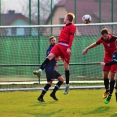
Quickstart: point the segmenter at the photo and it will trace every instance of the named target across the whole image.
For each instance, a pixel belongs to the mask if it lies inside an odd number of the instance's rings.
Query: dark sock
[[[117,91],[117,80],[116,82],[115,88]]]
[[[109,90],[109,79],[108,78],[104,78],[104,83],[106,91],[107,90]]]
[[[44,62],[42,64],[40,68],[40,69],[44,70],[46,66],[47,66],[50,61],[47,57]]]
[[[117,80],[116,81],[115,90],[117,91]],[[117,92],[116,92],[115,93],[116,101],[117,103]]]
[[[46,84],[42,91],[41,95],[39,96],[42,98],[48,90],[49,89],[51,85],[50,84]]]
[[[117,91],[115,94],[116,100],[117,103]]]
[[[110,83],[110,94],[112,94],[114,89],[115,80],[111,80]]]
[[[52,93],[55,94],[58,89],[59,89],[63,82],[59,81],[55,86]]]
[[[69,84],[69,78],[70,74],[69,70],[66,70],[65,72],[66,84]]]

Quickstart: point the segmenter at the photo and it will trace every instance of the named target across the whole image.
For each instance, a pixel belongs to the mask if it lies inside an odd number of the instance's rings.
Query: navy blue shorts
[[[45,71],[46,73],[46,77],[48,82],[50,81],[54,81],[52,80],[56,79],[62,75],[60,74],[55,70],[53,71]]]

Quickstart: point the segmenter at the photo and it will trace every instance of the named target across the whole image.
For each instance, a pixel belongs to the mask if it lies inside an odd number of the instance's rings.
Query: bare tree
[[[47,19],[49,16],[51,12],[51,4],[52,4],[52,10],[54,8],[55,4],[56,4],[60,1],[62,0],[52,0],[52,3],[51,3],[51,0],[40,0],[40,18],[41,24],[44,24]],[[33,2],[33,6],[35,9],[34,8],[34,13],[33,14],[37,13],[36,14],[37,18],[38,17],[37,12],[38,5],[37,2]]]
[[[3,0],[1,2],[1,13],[5,13],[6,9],[6,6]]]
[[[46,20],[50,13],[51,8],[50,5],[50,0],[40,0],[40,5],[39,3],[40,7],[40,23],[43,24],[44,24],[45,20]],[[33,2],[32,6],[33,4],[33,8],[31,9],[35,9],[33,11],[33,15],[37,16],[36,17],[37,20],[38,14],[38,3],[37,2]]]
[[[29,4],[28,0],[24,0],[23,2],[20,0],[18,0],[18,5],[19,3],[22,9],[22,14],[26,16],[27,17],[28,17],[29,11]]]
[[[40,10],[40,24],[44,24],[50,14],[51,10],[51,0],[39,0],[40,2],[39,4],[40,8],[39,12]],[[38,16],[38,0],[33,0],[31,0],[31,10],[32,20],[36,22],[37,22]],[[24,0],[23,2],[20,0],[18,1],[22,9],[22,14],[23,14],[28,17],[29,13],[29,0]],[[53,8],[55,4],[59,2],[61,0],[52,0],[52,8]]]

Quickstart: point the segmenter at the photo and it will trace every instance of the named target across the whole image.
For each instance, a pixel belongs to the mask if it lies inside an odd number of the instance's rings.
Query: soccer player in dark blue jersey
[[[45,70],[47,81],[47,83],[43,89],[41,94],[38,98],[39,101],[44,102],[44,99],[43,98],[46,93],[51,86],[52,85],[52,81],[56,78],[58,81],[53,90],[51,94],[50,95],[54,100],[58,100],[56,97],[55,92],[56,94],[56,92],[60,87],[64,81],[63,75],[62,77],[61,74],[60,74],[55,70],[55,66],[58,66],[56,60],[56,58],[55,58],[53,59],[52,59],[46,67]],[[46,52],[46,56],[48,56],[49,55],[51,50],[54,46],[56,43],[56,38],[53,36],[52,35],[49,39],[50,45],[48,48]]]
[[[104,63],[106,62],[101,62],[100,65],[103,66],[110,66],[116,64],[116,67],[115,72],[117,72],[117,52],[116,50],[113,54],[112,61],[108,62]],[[108,104],[110,101],[112,94],[112,93],[114,89],[114,84],[113,86],[110,90],[109,96],[105,99],[105,103]],[[115,85],[116,93],[115,91],[116,100],[117,102],[117,81],[116,83],[116,87]]]

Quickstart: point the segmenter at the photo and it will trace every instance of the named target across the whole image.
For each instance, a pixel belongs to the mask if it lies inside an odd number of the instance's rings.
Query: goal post
[[[0,82],[1,84],[7,82],[28,82],[37,83],[38,81],[38,77],[33,75],[32,71],[35,70],[39,69],[39,65],[42,63],[45,58],[46,54],[45,53],[49,45],[49,37],[53,35],[57,38],[58,38],[61,29],[64,25],[33,25],[29,26],[0,26]],[[110,33],[115,34],[116,36],[117,30],[117,23],[116,22],[112,23],[101,23],[79,24],[75,24],[77,28],[76,27],[76,32],[73,44],[72,50],[72,54],[70,64],[70,83],[74,83],[74,86],[78,86],[83,83],[83,86],[88,85],[94,86],[98,85],[95,83],[100,83],[102,86],[103,79],[102,72],[102,68],[99,64],[102,60],[103,62],[104,50],[102,45],[90,50],[89,51],[86,55],[82,55],[82,52],[84,48],[94,42],[101,36],[100,31],[102,28],[107,27]],[[58,61],[59,67],[57,71],[59,71],[64,77],[64,70],[62,61]],[[44,82],[46,83],[46,76],[44,70],[43,73],[40,79],[40,84]],[[33,87],[33,85],[30,86]]]

